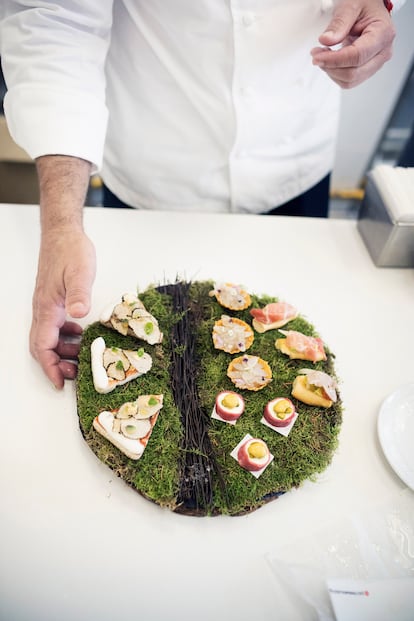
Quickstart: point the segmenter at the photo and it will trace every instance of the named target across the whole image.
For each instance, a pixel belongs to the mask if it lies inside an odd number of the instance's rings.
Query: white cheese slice
[[[109,383],[109,379],[103,364],[103,356],[105,349],[105,342],[102,337],[98,337],[91,343],[91,366],[94,386],[97,392],[102,393],[108,392]]]

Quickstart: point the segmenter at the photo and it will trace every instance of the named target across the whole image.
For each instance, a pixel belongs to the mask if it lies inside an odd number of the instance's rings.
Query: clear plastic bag
[[[309,539],[299,540],[288,546],[267,554],[266,559],[277,582],[279,595],[292,610],[291,620],[322,621],[334,621],[335,617],[330,600],[326,581],[330,578],[367,579],[414,578],[414,493],[407,489],[380,506],[366,513],[354,515]],[[293,555],[301,560],[297,563],[291,561]]]

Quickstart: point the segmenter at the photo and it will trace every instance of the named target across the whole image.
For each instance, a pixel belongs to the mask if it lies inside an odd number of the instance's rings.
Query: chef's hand
[[[331,78],[335,82],[344,89],[355,87],[370,77],[381,68],[383,64],[391,58],[393,41],[395,36],[395,30],[389,14],[382,0],[340,0],[335,7],[332,18],[324,33],[319,38],[320,43],[325,47],[318,47],[311,50],[314,65],[320,66]],[[332,50],[327,46],[334,46],[341,44],[341,49]]]
[[[65,378],[72,379],[76,376],[77,366],[73,361],[77,358],[79,351],[79,343],[74,342],[73,337],[79,337],[83,330],[77,323],[67,320],[67,316],[74,318],[82,318],[89,312],[91,290],[95,274],[95,254],[93,244],[82,231],[63,230],[46,233],[42,238],[37,277],[33,300],[33,316],[30,337],[30,346],[31,352],[55,387],[59,389],[63,387]]]
[[[92,287],[96,270],[96,262],[94,246],[83,230],[82,219],[83,203],[89,179],[90,164],[82,160],[61,156],[45,156],[36,160],[39,177],[42,232],[37,276],[33,298],[33,315],[30,336],[30,351],[54,386],[59,389],[63,387],[65,379],[72,379],[76,376],[77,368],[76,361],[79,351],[79,337],[83,329],[69,318],[82,318],[89,312]]]

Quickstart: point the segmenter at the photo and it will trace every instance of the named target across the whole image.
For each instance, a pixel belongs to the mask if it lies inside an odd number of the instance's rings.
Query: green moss
[[[152,356],[153,364],[150,372],[104,395],[97,393],[93,386],[90,359],[90,345],[97,336],[103,336],[108,347],[112,346],[137,350],[137,341],[132,337],[125,337],[97,323],[91,325],[83,333],[79,364],[77,387],[78,410],[81,429],[92,450],[117,474],[147,497],[168,506],[173,502],[179,486],[179,474],[177,465],[182,437],[181,416],[175,407],[169,384],[169,357],[167,353],[169,346],[168,336],[174,319],[169,308],[168,301],[154,290],[149,290],[140,296],[146,307],[158,320],[164,335],[163,345],[151,346],[145,343],[142,348]],[[93,420],[100,411],[120,408],[123,402],[135,400],[140,394],[164,394],[164,404],[150,438],[148,447],[139,461],[129,459],[98,434],[92,427]]]
[[[317,368],[335,376],[333,355],[327,349],[328,361],[313,364],[308,362],[291,360],[276,350],[274,344],[279,335],[277,330],[255,335],[255,340],[248,353],[267,360],[273,372],[273,379],[269,385],[257,392],[241,390],[247,409],[234,426],[210,418],[217,393],[222,390],[235,390],[234,386],[226,374],[228,365],[233,356],[215,349],[212,340],[213,323],[224,313],[231,314],[251,323],[249,309],[235,313],[222,308],[208,293],[212,288],[212,282],[196,282],[190,286],[190,297],[193,301],[192,309],[198,316],[196,382],[204,414],[209,417],[209,433],[216,457],[226,482],[226,499],[220,488],[218,480],[214,481],[214,503],[208,512],[235,515],[257,508],[276,493],[287,491],[323,471],[328,465],[337,446],[341,417],[341,400],[327,410],[295,402],[299,415],[288,437],[284,437],[260,423],[264,407],[268,401],[279,396],[290,396],[291,385],[299,370],[304,367]],[[175,509],[180,480],[179,466],[183,461],[183,436],[180,413],[175,406],[170,386],[170,332],[179,315],[172,312],[169,297],[152,288],[139,295],[145,306],[158,320],[164,335],[163,344],[154,346],[144,345],[144,349],[153,356],[153,365],[150,372],[106,395],[97,394],[93,386],[90,365],[90,343],[98,336],[103,336],[108,346],[137,349],[137,341],[130,337],[124,337],[96,323],[88,327],[83,334],[77,386],[79,419],[82,431],[92,450],[116,473],[145,496],[164,506]],[[139,461],[130,460],[97,433],[92,426],[94,417],[103,409],[116,409],[123,403],[149,393],[164,393],[164,403],[148,445]],[[268,445],[275,458],[258,480],[239,466],[230,453],[246,433],[262,438]],[[286,326],[312,336],[318,335],[313,326],[301,315]],[[266,296],[252,295],[252,307],[262,306],[277,299]],[[175,347],[179,353],[181,347],[178,343]]]

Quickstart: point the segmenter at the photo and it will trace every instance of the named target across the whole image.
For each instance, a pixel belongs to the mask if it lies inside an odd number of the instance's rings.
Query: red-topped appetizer
[[[238,419],[244,411],[245,404],[242,396],[235,392],[229,391],[223,391],[217,395],[215,403],[215,410],[219,417],[226,421],[231,422],[238,420]]]
[[[296,413],[294,405],[290,399],[281,397],[272,400],[265,406],[263,415],[266,421],[271,425],[277,427],[285,427],[289,425],[294,418]]]
[[[292,359],[298,359],[307,360],[314,362],[326,360],[326,355],[322,339],[305,335],[300,332],[289,330],[290,331],[279,330],[286,337],[275,341],[275,347],[283,353],[287,355]]]
[[[265,468],[271,462],[271,454],[266,444],[263,440],[256,438],[250,438],[243,442],[237,451],[237,459],[240,466],[249,471],[256,472]]]
[[[253,318],[252,324],[256,331],[260,333],[263,333],[269,330],[280,328],[298,316],[298,312],[296,308],[285,302],[277,302],[273,303],[269,303],[261,309],[257,308],[250,309],[250,313]]]

